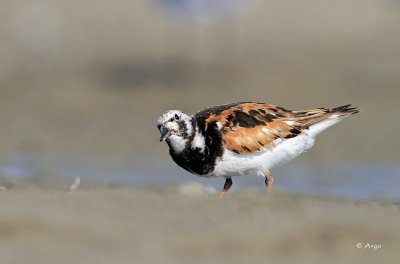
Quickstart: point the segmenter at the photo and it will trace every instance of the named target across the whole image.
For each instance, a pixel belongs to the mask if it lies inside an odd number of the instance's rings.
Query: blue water
[[[0,158],[0,177],[10,180],[21,178],[28,178],[38,176],[45,176],[58,177],[71,180],[78,175],[85,181],[99,182],[143,186],[170,187],[190,181],[195,181],[203,184],[210,193],[218,192],[222,187],[224,182],[223,178],[208,179],[195,176],[178,167],[171,159],[161,160],[120,157],[54,156],[15,155]],[[274,188],[303,194],[345,198],[357,200],[386,200],[400,202],[400,166],[368,165],[336,166],[293,165],[289,164],[272,171],[275,178]],[[260,191],[265,189],[262,177],[250,176],[233,177],[234,183],[231,191],[242,190],[251,190]]]

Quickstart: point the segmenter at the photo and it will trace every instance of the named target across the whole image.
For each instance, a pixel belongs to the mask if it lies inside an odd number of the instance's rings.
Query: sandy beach
[[[199,184],[187,184],[166,190],[147,188],[93,186],[87,185],[72,193],[61,190],[43,190],[33,186],[0,192],[0,208],[2,216],[0,222],[0,259],[1,263],[159,263],[265,263],[271,261],[275,263],[287,263],[292,260],[301,263],[394,263],[398,256],[398,249],[400,245],[400,208],[399,204],[380,202],[361,202],[305,196],[278,191],[269,194],[262,192],[235,192],[223,200],[218,200],[216,195],[207,194]]]
[[[391,0],[301,1],[263,1],[147,0],[85,1],[3,1],[0,17],[0,264],[99,264],[122,263],[153,264],[318,263],[400,263],[400,166],[398,146],[400,96],[400,2]],[[314,147],[286,166],[272,169],[276,188],[272,194],[265,194],[263,180],[255,177],[236,177],[228,199],[219,201],[216,194],[223,185],[223,179],[199,179],[180,168],[172,161],[156,127],[157,116],[169,109],[178,109],[190,114],[206,107],[240,101],[265,102],[293,110],[338,106],[350,103],[361,109],[360,113],[320,134]],[[73,193],[68,191],[77,174],[83,182]]]

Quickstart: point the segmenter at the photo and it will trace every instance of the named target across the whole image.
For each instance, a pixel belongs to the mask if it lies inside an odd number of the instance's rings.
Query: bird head
[[[185,145],[193,131],[192,117],[178,110],[169,110],[160,116],[157,120],[157,127],[160,132],[160,141],[165,141],[177,151],[182,150],[185,146]]]

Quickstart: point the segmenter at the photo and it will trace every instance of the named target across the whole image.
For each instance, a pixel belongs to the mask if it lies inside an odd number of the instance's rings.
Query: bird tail
[[[318,108],[310,110],[300,111],[296,111],[294,112],[297,118],[301,120],[301,124],[302,129],[309,129],[310,134],[317,134],[340,121],[344,118],[351,115],[359,112],[359,109],[356,107],[352,107],[351,104],[341,106],[332,108]]]
[[[329,109],[328,108],[328,113],[330,113],[334,115],[338,115],[338,117],[346,117],[350,115],[355,114],[359,112],[359,109],[356,107],[352,107],[352,105],[350,104],[346,104],[348,105],[345,105]]]

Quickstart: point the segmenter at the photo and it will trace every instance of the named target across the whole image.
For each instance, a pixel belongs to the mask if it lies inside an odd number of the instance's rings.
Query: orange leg
[[[219,195],[219,199],[220,199],[224,198],[227,194],[232,185],[232,183],[233,183],[231,178],[226,178],[226,179],[223,189],[220,193]]]
[[[266,188],[268,192],[271,192],[273,188],[274,180],[273,176],[269,173],[265,175],[265,182]]]

